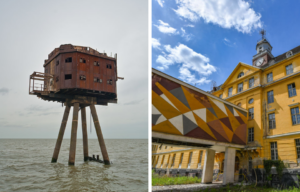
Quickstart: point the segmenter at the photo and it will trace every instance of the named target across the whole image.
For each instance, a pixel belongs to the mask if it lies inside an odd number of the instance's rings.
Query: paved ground
[[[199,184],[201,183],[195,184],[181,185],[163,186],[152,186],[152,191],[159,192],[185,192],[192,191],[209,188],[219,188],[223,186],[222,181],[220,182],[215,182],[211,184]]]

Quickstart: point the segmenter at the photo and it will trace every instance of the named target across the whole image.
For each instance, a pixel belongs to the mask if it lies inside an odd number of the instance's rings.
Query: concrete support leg
[[[92,115],[96,131],[99,143],[103,158],[105,164],[108,165],[110,164],[109,158],[106,148],[102,133],[100,125],[96,111],[95,107],[94,105],[90,105]]]
[[[69,158],[69,165],[74,165],[75,163],[76,146],[77,135],[78,119],[79,103],[74,103],[73,112],[72,128],[71,133],[70,147]]]
[[[58,157],[60,150],[61,145],[63,138],[66,126],[68,119],[70,108],[70,107],[68,104],[65,108],[65,110],[62,121],[60,129],[56,143],[53,155],[52,160],[51,162],[53,163],[57,162]]]
[[[223,178],[223,185],[226,185],[230,183],[234,183],[234,176],[235,162],[236,150],[235,148],[231,148],[227,147],[225,151],[224,169]]]
[[[83,105],[81,108],[82,127],[82,131],[83,141],[83,149],[84,157],[84,161],[87,161],[89,159],[88,152],[88,141],[87,130],[86,115],[86,109]]]
[[[202,183],[212,183],[213,179],[214,160],[215,156],[215,151],[210,149],[206,149],[205,159],[203,168],[202,179]]]

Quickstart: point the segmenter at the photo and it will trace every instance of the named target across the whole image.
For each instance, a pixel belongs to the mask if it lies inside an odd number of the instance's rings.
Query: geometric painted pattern
[[[247,123],[247,113],[239,109],[215,99],[205,94],[196,91],[171,80],[156,74],[152,76],[152,131],[154,131],[203,139],[231,143],[246,145]]]

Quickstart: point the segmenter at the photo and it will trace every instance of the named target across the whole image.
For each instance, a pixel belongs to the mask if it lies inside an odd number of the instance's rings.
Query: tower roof
[[[257,41],[256,50],[258,46],[262,44],[266,43],[272,48],[273,48],[267,39],[263,38],[265,39],[263,39],[258,42]]]

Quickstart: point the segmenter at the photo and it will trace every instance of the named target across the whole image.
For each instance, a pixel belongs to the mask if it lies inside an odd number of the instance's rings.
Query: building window
[[[86,80],[86,76],[85,75],[81,75],[80,78],[80,80]]]
[[[66,58],[65,61],[67,63],[72,62],[72,57],[68,57],[70,58]]]
[[[270,73],[268,73],[267,76],[267,83],[274,81],[273,80],[273,76],[272,72]]]
[[[290,84],[288,85],[288,89],[289,97],[296,96],[296,92],[295,83]]]
[[[275,117],[275,113],[272,113],[268,115],[269,121],[269,129],[275,129],[276,127]]]
[[[102,79],[100,79],[96,77],[94,77],[94,82],[102,83]]]
[[[296,144],[297,158],[298,159],[300,159],[300,139],[295,139]]]
[[[199,157],[198,168],[202,167],[201,166],[202,159],[203,155],[203,151],[201,151],[199,155]]]
[[[239,83],[241,84],[238,84],[238,92],[244,91],[243,90],[243,83]]]
[[[107,64],[106,68],[111,69],[112,68],[111,64]]]
[[[190,152],[189,156],[188,169],[190,168],[192,159],[193,152]]]
[[[66,74],[65,76],[65,80],[72,79],[72,74]]]
[[[271,160],[278,160],[278,155],[277,146],[277,142],[272,142],[270,143],[271,147]]]
[[[286,75],[292,74],[293,72],[293,65],[291,64],[289,65],[287,65],[286,68]]]
[[[99,66],[100,65],[99,62],[95,61],[94,62],[94,66]]]
[[[300,120],[299,109],[300,108],[296,107],[291,109],[292,123],[293,125],[298,124],[300,124]]]
[[[254,78],[255,77],[249,79],[249,88],[253,87],[254,85]]]
[[[84,58],[80,58],[80,63],[86,63],[86,60]]]
[[[248,111],[249,116],[249,120],[254,119],[254,108],[249,108]]]
[[[252,127],[253,128],[248,128],[248,142],[254,142],[254,128]]]
[[[241,103],[238,103],[237,106],[241,107]]]
[[[112,85],[112,79],[108,79],[107,81],[107,85],[108,84]]]
[[[249,99],[248,103],[251,104],[255,101],[254,100],[252,97],[251,99]]]
[[[221,94],[220,93],[219,98],[222,98],[223,96],[223,94]]]
[[[273,91],[272,89],[271,91],[267,92],[267,102],[269,103],[273,103],[274,102],[274,98]]]
[[[239,73],[238,78],[242,77],[243,75],[244,77],[244,72],[240,72],[242,73]]]
[[[228,89],[228,96],[232,96],[232,87]]]
[[[181,153],[180,161],[179,165],[179,169],[180,169],[182,164],[183,158],[184,153]]]
[[[177,154],[174,154],[172,160],[171,168],[175,167],[174,166],[176,155]]]
[[[56,63],[56,65],[59,65],[59,60],[57,60]]]

